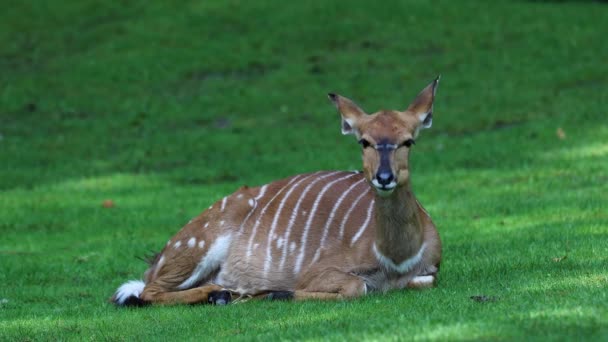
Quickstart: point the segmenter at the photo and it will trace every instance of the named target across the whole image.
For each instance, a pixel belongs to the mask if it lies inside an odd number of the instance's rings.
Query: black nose
[[[393,181],[394,177],[392,173],[393,172],[381,171],[383,172],[379,172],[376,176],[377,182],[384,186],[385,186],[389,184]]]

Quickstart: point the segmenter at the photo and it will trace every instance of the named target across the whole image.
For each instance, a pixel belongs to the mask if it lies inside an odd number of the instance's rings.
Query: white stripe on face
[[[302,264],[305,254],[305,250],[307,242],[308,234],[311,225],[314,218],[320,202],[325,193],[335,184],[340,181],[345,180],[356,175],[354,174],[348,174],[347,176],[334,180],[326,184],[319,193],[315,199],[314,203],[307,221],[305,225],[301,240],[300,247],[300,251],[297,258],[294,270],[294,273],[297,274],[300,272]]]

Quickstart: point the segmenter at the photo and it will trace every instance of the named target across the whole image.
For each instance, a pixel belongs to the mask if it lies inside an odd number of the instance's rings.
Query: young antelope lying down
[[[441,242],[437,231],[430,217],[414,196],[409,178],[409,155],[420,130],[431,127],[433,102],[439,77],[422,91],[405,111],[384,110],[368,115],[352,101],[339,95],[328,94],[342,117],[342,133],[355,135],[362,149],[364,172],[323,171],[298,175],[253,188],[243,187],[219,201],[190,222],[174,236],[152,262],[142,281],[130,281],[120,287],[111,300],[118,305],[198,303],[228,304],[234,295],[280,299],[336,299],[357,297],[372,291],[385,291],[391,289],[430,287],[435,284],[441,258]]]

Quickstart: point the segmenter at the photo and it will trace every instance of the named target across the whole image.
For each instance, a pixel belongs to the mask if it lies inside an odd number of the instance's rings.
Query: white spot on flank
[[[316,197],[309,215],[305,225],[301,240],[300,251],[297,258],[294,270],[294,273],[299,273],[305,256],[308,234],[313,220],[317,211],[320,202],[325,193],[336,183],[350,178],[356,175],[354,174],[348,174],[347,176],[336,179],[326,184],[319,193]]]
[[[198,246],[200,249],[203,249],[205,245],[205,241],[204,240],[200,240],[202,241],[199,241]]]
[[[336,202],[332,209],[328,219],[324,227],[323,234],[321,239],[319,248],[317,250],[313,259],[312,263],[315,263],[318,259],[322,250],[325,246],[325,242],[328,234],[330,226],[334,219],[337,210],[348,194],[358,185],[364,182],[366,178],[362,178],[362,179],[352,184],[340,197]]]
[[[219,223],[220,227],[224,225],[225,221],[223,220],[222,219]]]
[[[308,185],[302,192],[294,208],[290,217],[288,226],[285,232],[284,237],[285,242],[280,263],[280,269],[282,270],[286,260],[287,256],[288,243],[292,227],[295,223],[298,213],[300,209],[300,205],[310,189],[318,182],[328,177],[329,177],[337,174],[341,172],[331,172],[317,178]]]
[[[303,210],[302,213],[303,216],[306,216],[307,212],[306,210]]]
[[[123,305],[128,298],[132,296],[139,298],[145,287],[145,283],[140,280],[131,280],[124,284],[119,287],[114,295],[115,301],[118,305]]]
[[[187,244],[189,248],[193,248],[195,246],[196,242],[196,238],[192,237],[188,240]]]
[[[294,252],[296,248],[296,244],[295,242],[291,242],[290,247],[289,246],[290,253],[293,253]]]
[[[213,242],[207,253],[203,256],[190,277],[177,287],[180,289],[187,289],[193,286],[218,268],[228,255],[231,239],[230,233],[219,237]]]
[[[259,247],[259,243],[255,243],[257,244],[254,244],[253,249],[255,250]]]
[[[180,247],[181,246],[181,242],[179,239],[176,243],[175,241],[174,248],[176,249]]]
[[[399,264],[395,264],[392,260],[381,253],[377,248],[375,242],[373,246],[373,251],[378,261],[386,268],[397,272],[401,274],[405,273],[411,270],[415,265],[419,263],[422,258],[422,255],[426,247],[426,243],[423,243],[419,250],[417,254],[405,260]]]
[[[209,226],[209,222],[205,223],[205,224],[203,228],[207,228]]]
[[[226,205],[227,197],[224,197],[222,200],[220,210],[222,213],[224,210]]]
[[[243,194],[238,194],[237,197],[239,199],[241,199],[243,196]]]
[[[279,248],[280,249],[282,245],[283,241],[283,238],[281,237],[280,236],[277,240],[277,248]]]
[[[365,230],[369,225],[372,216],[372,212],[375,200],[371,200],[366,215],[366,219],[359,230],[352,239],[351,242],[350,246],[352,247],[357,241],[361,236]]]
[[[277,227],[278,221],[281,216],[282,211],[288,199],[291,194],[301,183],[314,176],[316,174],[311,174],[299,180],[298,182],[294,183],[284,196],[281,201],[275,213],[271,226],[270,232],[268,235],[268,239],[267,244],[265,261],[264,266],[264,275],[267,275],[271,265],[272,260],[271,245],[271,240],[273,236],[276,236],[275,231]]]
[[[254,207],[255,205],[255,200],[253,199],[249,199],[248,204],[250,205],[248,206]]]

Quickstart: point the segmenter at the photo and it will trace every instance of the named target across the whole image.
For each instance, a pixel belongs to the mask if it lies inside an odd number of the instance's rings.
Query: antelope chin
[[[376,189],[376,193],[381,197],[387,197],[392,194],[395,188],[394,187],[389,189],[387,188],[374,188]]]

